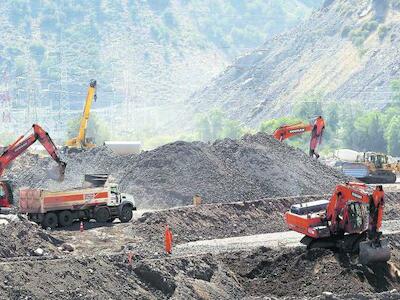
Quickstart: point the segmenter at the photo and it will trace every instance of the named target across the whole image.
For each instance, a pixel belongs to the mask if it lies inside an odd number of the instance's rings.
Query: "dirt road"
[[[279,249],[283,247],[294,247],[305,246],[300,243],[300,241],[303,236],[302,234],[292,231],[288,231],[284,232],[280,232],[263,234],[228,238],[197,241],[177,245],[174,251],[174,255],[183,255],[196,254],[213,253],[213,254],[225,252],[251,250],[260,247],[265,247]],[[396,234],[400,233],[400,220],[392,220],[383,222],[383,233],[386,235]]]

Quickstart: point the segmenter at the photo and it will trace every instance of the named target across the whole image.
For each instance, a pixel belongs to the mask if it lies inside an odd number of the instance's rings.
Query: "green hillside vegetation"
[[[309,122],[312,117],[321,115],[325,118],[327,125],[321,149],[322,153],[329,153],[336,149],[343,148],[347,148],[359,151],[374,151],[387,153],[393,156],[400,156],[400,80],[396,80],[392,82],[393,99],[392,103],[379,110],[369,110],[364,106],[353,104],[349,105],[333,102],[322,105],[322,101],[318,98],[318,94],[309,96],[307,101],[304,99],[295,104],[293,116],[274,119],[264,121],[260,127],[260,131],[272,133],[279,126],[285,124],[292,124],[300,121]],[[289,143],[304,150],[308,149],[309,136],[303,136],[292,139]]]

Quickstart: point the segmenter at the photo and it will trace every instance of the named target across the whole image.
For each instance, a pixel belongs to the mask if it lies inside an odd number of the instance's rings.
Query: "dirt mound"
[[[49,158],[42,159],[27,155],[16,162],[8,174],[17,187],[26,186],[60,189],[80,186],[84,173],[110,173],[120,184],[121,190],[134,194],[141,207],[164,207],[191,204],[194,194],[200,194],[206,202],[227,202],[243,200],[251,200],[267,197],[290,196],[330,192],[336,183],[344,181],[345,177],[335,170],[309,158],[304,152],[277,141],[268,135],[260,133],[255,135],[248,135],[238,140],[226,139],[209,144],[200,142],[177,142],[165,145],[154,150],[131,156],[118,156],[106,148],[100,147],[86,152],[70,155],[65,158],[67,165],[65,181],[61,184],[47,179],[45,170],[53,164]]]
[[[59,254],[60,252],[57,247],[63,243],[40,228],[35,224],[25,220],[16,220],[9,223],[0,225],[0,258],[8,258],[24,256],[31,256],[38,255],[35,251],[39,248],[43,250],[42,255],[46,255]]]
[[[17,267],[12,268],[8,265],[0,265],[0,299],[45,299],[50,297],[56,299],[209,299],[236,299],[244,297],[232,273],[220,266],[216,259],[209,255],[196,257],[133,261],[132,266],[128,265],[126,255],[115,255],[111,256],[104,256],[60,259],[55,261],[39,261],[35,263],[17,263]]]
[[[277,251],[266,248],[261,248],[251,253],[244,253],[226,254],[222,259],[237,276],[248,296],[259,296],[272,295],[278,297],[310,297],[332,293],[338,295],[349,294],[368,293],[384,292],[400,288],[400,280],[394,263],[384,263],[369,267],[353,263],[349,257],[324,249],[315,249],[307,251],[303,248],[285,249]],[[395,263],[399,263],[394,259]]]

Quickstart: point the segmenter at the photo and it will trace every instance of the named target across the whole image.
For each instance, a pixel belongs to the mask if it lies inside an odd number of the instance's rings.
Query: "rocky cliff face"
[[[315,12],[308,21],[291,30],[267,40],[263,46],[246,55],[239,58],[213,81],[189,99],[188,103],[198,111],[216,107],[221,108],[232,118],[240,120],[249,125],[257,126],[264,118],[284,115],[290,113],[293,103],[309,99],[311,95],[318,95],[323,101],[336,101],[348,106],[355,102],[374,107],[381,107],[391,99],[390,82],[399,77],[400,68],[398,47],[400,36],[400,1],[390,0],[327,0],[321,9]]]

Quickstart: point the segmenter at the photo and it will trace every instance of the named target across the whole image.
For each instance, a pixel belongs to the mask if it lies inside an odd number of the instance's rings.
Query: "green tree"
[[[104,143],[104,141],[109,140],[111,135],[107,126],[96,114],[92,113],[90,117],[86,134],[86,138],[92,138],[95,144],[100,145]],[[80,124],[81,117],[77,117],[69,121],[67,125],[68,134],[68,138],[72,138],[77,137]]]
[[[355,130],[353,138],[356,143],[354,146],[358,148],[355,150],[368,151],[374,151],[385,152],[387,145],[385,140],[384,135],[385,130],[380,118],[380,113],[376,111],[372,111],[361,115],[357,117],[354,124]]]
[[[391,119],[391,120],[388,127],[386,135],[387,141],[387,146],[388,152],[392,155],[396,156],[400,156],[400,116],[396,116]]]
[[[322,93],[312,93],[314,94],[307,95],[294,105],[293,111],[293,115],[300,118],[307,119],[313,118],[315,117],[323,114],[322,103],[321,104]]]
[[[391,87],[393,95],[392,96],[393,99],[396,104],[400,104],[400,79],[396,79],[391,82]]]
[[[235,139],[240,138],[243,133],[243,130],[239,121],[235,120],[226,120],[223,127],[222,134],[223,137],[231,138]]]
[[[236,120],[232,120],[225,117],[224,113],[220,109],[215,109],[206,114],[200,114],[195,117],[196,129],[198,135],[201,140],[206,141],[212,141],[217,139],[229,137],[230,138],[238,138],[243,135],[246,131],[246,129],[242,127],[240,122]]]

